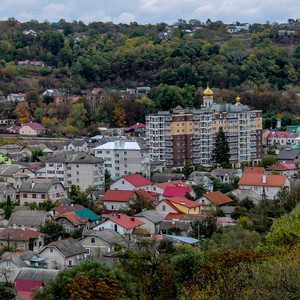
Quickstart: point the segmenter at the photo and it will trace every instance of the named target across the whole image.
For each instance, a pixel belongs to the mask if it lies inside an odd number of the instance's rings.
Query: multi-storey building
[[[233,166],[239,166],[243,162],[258,162],[261,158],[262,148],[261,144],[262,134],[262,110],[252,110],[246,105],[242,105],[238,96],[235,104],[218,104],[213,102],[213,93],[209,87],[204,91],[203,104],[201,109],[176,107],[172,112],[166,111],[162,111],[146,116],[146,129],[147,143],[150,148],[150,156],[152,160],[156,160],[163,161],[166,167],[182,167],[186,161],[190,161],[195,166],[203,165],[201,166],[211,165],[211,154],[214,147],[215,138],[221,127],[226,134],[230,149],[230,161]]]
[[[86,190],[90,186],[94,186],[97,190],[103,188],[104,178],[104,160],[100,158],[97,158],[89,154],[67,153],[63,153],[65,154],[58,155],[47,160],[45,164],[46,178],[58,178],[68,188],[72,185],[78,186],[82,191]]]
[[[96,157],[102,157],[105,161],[105,169],[107,169],[113,180],[125,175],[137,173],[141,173],[148,178],[150,175],[150,160],[149,149],[147,146],[137,142],[119,141],[109,142],[94,148],[94,153]]]

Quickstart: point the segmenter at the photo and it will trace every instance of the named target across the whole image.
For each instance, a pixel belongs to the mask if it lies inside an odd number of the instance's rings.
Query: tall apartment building
[[[230,147],[230,161],[233,167],[239,167],[242,162],[249,162],[256,163],[261,159],[262,149],[262,110],[252,110],[246,105],[242,105],[238,96],[235,104],[218,104],[213,102],[213,92],[208,86],[203,95],[203,104],[201,109],[176,107],[172,112],[166,111],[160,111],[155,114],[146,115],[146,129],[147,143],[150,148],[150,156],[151,160],[156,160],[163,161],[166,167],[183,167],[186,161],[190,161],[194,166],[206,166],[211,165],[211,154],[214,147],[215,139],[221,127],[225,133]]]
[[[142,173],[145,177],[150,177],[150,160],[149,147],[143,144],[136,142],[123,141],[117,140],[119,141],[109,142],[94,148],[95,157],[100,157],[104,159],[105,163],[105,169],[107,169],[111,176],[113,180],[117,179],[122,176],[125,175],[137,173]]]
[[[89,154],[69,153],[65,153],[58,155],[51,158],[45,162],[45,166],[46,178],[58,178],[68,189],[73,185],[78,186],[82,191],[86,190],[89,186],[93,186],[97,189],[102,189],[104,185],[104,160],[100,158],[97,158]]]

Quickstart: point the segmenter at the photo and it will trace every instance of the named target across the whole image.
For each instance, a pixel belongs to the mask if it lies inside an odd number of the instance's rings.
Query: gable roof
[[[13,211],[10,217],[8,222],[8,226],[17,225],[17,226],[21,226],[23,225],[29,227],[36,227],[41,224],[45,222],[47,220],[48,216],[47,212],[40,210],[20,209],[18,209]]]
[[[100,163],[100,164],[104,162],[104,159],[99,157],[96,157],[90,154],[82,153],[60,153],[59,155],[52,157],[47,160],[46,159],[46,163],[64,163],[83,164],[96,164]]]
[[[115,217],[108,219],[111,221],[128,230],[136,227],[145,224],[144,222],[134,217],[130,217],[124,214],[120,214]]]
[[[165,189],[166,187],[170,187],[185,186],[183,187],[190,186],[183,181],[181,180],[177,180],[175,181],[171,181],[159,183],[156,184],[156,186],[162,189]]]
[[[17,228],[7,227],[0,231],[0,239],[3,240],[7,240],[8,238],[13,241],[27,241],[31,239],[32,238],[36,239],[42,234],[39,232],[25,228]]]
[[[299,156],[300,154],[300,150],[299,148],[295,149],[289,148],[285,148],[281,150],[277,156],[277,160],[293,160]]]
[[[53,211],[56,213],[61,214],[61,215],[71,211],[79,210],[84,208],[85,207],[79,204],[73,204],[75,205],[62,206],[54,207],[54,208],[50,210]]]
[[[176,196],[174,197],[168,198],[168,200],[169,202],[178,204],[184,206],[188,208],[193,208],[202,206],[198,202],[190,200],[185,197],[181,196]]]
[[[282,162],[280,163],[279,164],[272,167],[272,170],[277,171],[282,171],[297,170],[297,166],[293,163],[291,162],[287,163]]]
[[[102,201],[109,201],[124,202],[128,202],[131,200],[134,193],[134,191],[132,190],[107,190],[102,198]]]
[[[16,278],[16,280],[20,279],[29,280],[38,280],[44,282],[42,283],[47,283],[50,279],[54,279],[57,275],[59,271],[60,270],[48,269],[28,268],[22,268]]]
[[[254,167],[246,166],[243,171],[245,173],[264,173],[264,168],[262,167]]]
[[[189,186],[167,186],[164,190],[163,195],[164,197],[168,197],[183,196],[187,193],[191,192],[192,190],[193,189]]]
[[[124,179],[133,185],[133,186],[138,187],[150,185],[153,183],[143,176],[139,174],[132,174],[130,175],[125,175],[123,176],[119,179],[117,180]]]
[[[215,191],[213,192],[204,194],[203,197],[207,198],[210,201],[214,204],[217,205],[222,205],[233,202],[233,200],[224,194],[219,191]]]
[[[47,129],[40,124],[36,122],[29,122],[31,123],[27,123],[23,124],[23,126],[21,128],[25,126],[28,126],[34,130],[38,131],[41,130],[45,130]]]
[[[60,181],[55,178],[51,179],[44,179],[37,178],[33,179],[29,179],[23,182],[22,183],[20,187],[20,192],[22,193],[26,192],[31,193],[46,193],[49,191],[53,184],[60,184],[63,189],[65,190],[65,189],[61,183],[60,182]]]
[[[44,249],[49,248],[55,248],[65,257],[75,256],[76,255],[86,253],[86,249],[76,240],[72,238],[68,238],[68,239],[61,240],[52,242],[45,246],[40,252],[40,253],[44,251]]]
[[[153,202],[157,200],[153,197],[152,193],[149,192],[143,189],[138,189],[140,190],[135,190],[134,192],[137,196],[138,197],[142,198],[143,201],[148,202]]]
[[[135,217],[139,217],[137,218],[143,217],[147,219],[153,223],[156,224],[161,222],[164,218],[161,214],[158,213],[154,210],[145,210],[147,211],[143,211],[135,215]]]
[[[283,187],[288,176],[284,175],[280,175],[264,174],[250,174],[244,173],[238,183],[238,185],[253,186],[258,186],[279,187]],[[265,179],[265,183],[264,181],[263,179]]]
[[[274,137],[278,138],[285,137],[285,138],[289,136],[288,135],[292,132],[288,131],[276,131],[274,132],[270,132],[268,136],[268,138],[272,138]]]

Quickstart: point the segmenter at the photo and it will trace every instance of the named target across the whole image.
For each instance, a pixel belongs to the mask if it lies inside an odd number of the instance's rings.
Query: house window
[[[122,184],[125,184],[125,181],[123,179]]]
[[[44,195],[43,193],[41,196],[42,199],[45,199],[46,197],[45,193]]]
[[[166,211],[166,206],[164,205],[162,205],[162,211]]]
[[[50,250],[50,253],[53,253],[53,248],[50,248],[49,252]]]
[[[93,236],[91,239],[91,243],[95,243],[95,238]]]
[[[68,266],[73,266],[73,259],[69,259],[71,260],[68,260]]]
[[[32,198],[36,198],[36,194],[32,194]]]
[[[27,198],[27,194],[23,194],[23,198]]]

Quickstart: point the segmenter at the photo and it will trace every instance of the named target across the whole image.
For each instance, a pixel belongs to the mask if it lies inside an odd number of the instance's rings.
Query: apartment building
[[[69,153],[64,153],[48,159],[45,163],[46,178],[58,178],[68,188],[72,185],[78,186],[82,191],[86,190],[89,186],[93,186],[97,189],[103,188],[104,178],[104,159],[97,157],[97,158],[89,154]]]
[[[150,156],[151,160],[162,161],[166,167],[182,167],[188,159],[195,166],[211,166],[211,154],[214,147],[215,138],[221,127],[226,134],[230,149],[230,161],[233,167],[239,167],[242,162],[249,162],[256,163],[261,159],[262,151],[262,111],[258,110],[252,110],[246,105],[242,105],[238,96],[235,104],[228,104],[224,103],[220,104],[214,103],[213,94],[211,89],[207,87],[203,94],[203,103],[200,109],[176,107],[172,112],[166,111],[162,111],[146,116],[146,130],[147,144],[150,149]]]
[[[111,175],[111,179],[117,179],[122,176],[125,175],[137,173],[141,173],[148,178],[150,175],[150,159],[149,148],[145,145],[141,143],[129,141],[119,141],[109,142],[94,148],[95,157],[100,157],[104,159],[105,163],[105,167]]]

